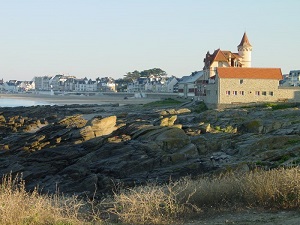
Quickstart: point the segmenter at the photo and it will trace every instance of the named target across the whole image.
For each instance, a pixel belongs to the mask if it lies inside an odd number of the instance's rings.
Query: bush
[[[208,109],[205,103],[203,102],[196,102],[198,103],[194,106],[193,111],[197,113],[200,113],[205,111],[208,110]]]

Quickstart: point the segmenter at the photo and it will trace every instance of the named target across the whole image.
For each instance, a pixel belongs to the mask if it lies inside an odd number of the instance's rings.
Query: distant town
[[[5,93],[35,92],[42,91],[71,92],[126,92],[130,93],[139,92],[161,92],[178,93],[179,86],[184,86],[184,83],[193,83],[194,87],[190,89],[190,96],[196,96],[199,85],[197,79],[193,79],[193,77],[198,71],[192,73],[188,76],[184,76],[180,78],[173,76],[168,77],[166,73],[162,74],[150,74],[144,77],[140,76],[130,76],[125,78],[115,79],[111,77],[100,77],[94,80],[86,77],[84,78],[77,78],[74,76],[59,74],[51,76],[39,76],[35,77],[30,81],[10,80],[8,81],[0,80],[0,92]],[[293,70],[288,74],[284,74],[283,78],[280,82],[280,86],[300,86],[300,70]]]
[[[9,93],[53,91],[56,93],[71,92],[127,92],[131,93],[138,92],[169,92],[174,93],[178,92],[178,83],[180,79],[173,76],[168,77],[165,71],[157,68],[146,70],[140,72],[138,71],[129,72],[123,78],[117,79],[110,77],[99,77],[94,80],[86,77],[82,78],[78,78],[74,76],[59,74],[51,76],[36,76],[30,81],[9,80],[9,81],[0,80],[0,89],[2,93]]]
[[[257,68],[251,67],[251,57],[252,47],[245,32],[240,43],[237,47],[238,52],[234,52],[218,49],[211,54],[208,50],[203,60],[204,66],[202,70],[193,72],[189,75],[178,78],[174,76],[168,76],[166,72],[160,68],[156,68],[139,71],[128,72],[124,77],[116,80],[111,77],[99,77],[94,80],[86,77],[82,78],[78,78],[74,76],[59,74],[51,76],[36,76],[30,81],[9,80],[9,81],[0,80],[0,91],[3,93],[18,93],[22,92],[33,93],[51,92],[53,94],[87,93],[108,92],[116,92],[139,93],[143,94],[152,93],[178,93],[178,97],[190,98],[203,101],[211,108],[217,108],[222,105],[226,107],[237,104],[267,102],[292,101],[290,102],[300,101],[300,70],[292,70],[287,74],[283,75],[280,68]]]

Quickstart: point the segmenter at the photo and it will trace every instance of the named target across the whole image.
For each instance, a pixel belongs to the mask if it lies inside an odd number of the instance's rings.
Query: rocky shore
[[[84,196],[93,196],[95,192],[98,198],[120,186],[132,186],[146,183],[150,181],[165,182],[185,176],[196,176],[234,170],[242,172],[250,170],[256,167],[261,167],[266,169],[281,166],[300,165],[300,110],[299,105],[293,105],[280,110],[267,106],[221,110],[208,110],[202,111],[202,102],[188,102],[166,107],[156,107],[152,105],[111,103],[102,105],[88,104],[82,104],[5,108],[0,108],[0,174],[22,174],[29,190],[38,185],[44,192],[53,193],[57,190],[66,194],[76,194]]]

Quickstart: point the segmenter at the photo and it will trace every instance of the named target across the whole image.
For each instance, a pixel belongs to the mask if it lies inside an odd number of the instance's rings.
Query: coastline
[[[117,103],[121,105],[132,104],[144,104],[155,101],[160,100],[156,98],[138,98],[130,97],[126,99],[123,99],[125,98],[121,96],[99,95],[92,96],[78,95],[57,95],[35,94],[6,94],[0,93],[0,97],[6,99],[12,99],[29,100],[42,102],[53,105],[59,105],[82,104],[100,104],[98,105],[107,104],[115,104]]]

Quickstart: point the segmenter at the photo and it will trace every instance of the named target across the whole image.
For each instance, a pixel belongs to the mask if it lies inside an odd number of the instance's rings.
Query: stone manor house
[[[237,47],[238,52],[236,53],[230,51],[226,51],[218,49],[211,54],[207,52],[205,57],[203,70],[196,73],[194,73],[183,81],[179,81],[178,91],[180,96],[185,97],[192,97],[205,102],[209,108],[217,108],[230,107],[237,104],[243,104],[267,102],[277,102],[288,101],[293,102],[300,101],[300,87],[284,87],[279,85],[279,81],[283,79],[282,73],[280,68],[255,68],[251,67],[251,57],[252,47],[245,32],[240,43]]]

